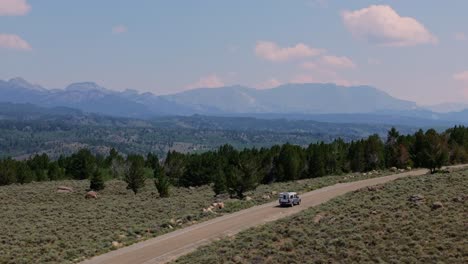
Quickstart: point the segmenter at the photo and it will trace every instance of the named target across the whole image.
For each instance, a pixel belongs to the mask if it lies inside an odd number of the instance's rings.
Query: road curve
[[[386,183],[396,179],[411,176],[419,176],[429,172],[425,169],[421,169],[377,178],[369,179],[346,183],[341,183],[312,191],[301,195],[302,201],[300,206],[296,206],[292,208],[284,208],[278,207],[277,201],[257,206],[210,220],[194,225],[126,247],[86,260],[81,264],[137,264],[139,263],[144,264],[165,263],[173,260],[182,255],[192,252],[198,247],[209,243],[223,237],[233,235],[243,230],[288,216],[295,214],[308,208],[316,206],[340,195],[369,186]]]

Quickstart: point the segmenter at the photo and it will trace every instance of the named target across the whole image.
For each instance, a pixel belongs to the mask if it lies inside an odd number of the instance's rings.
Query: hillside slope
[[[466,240],[466,213],[468,209],[468,170],[446,174],[429,175],[402,179],[375,189],[364,189],[335,199],[318,207],[307,210],[295,216],[240,233],[234,238],[225,239],[202,248],[180,259],[175,263],[351,263],[374,263],[378,262],[391,263],[468,263],[468,254]]]

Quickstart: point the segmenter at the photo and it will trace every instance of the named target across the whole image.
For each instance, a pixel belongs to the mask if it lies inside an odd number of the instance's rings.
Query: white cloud
[[[30,44],[17,35],[9,34],[0,34],[0,48],[19,50],[27,51],[32,50]]]
[[[468,70],[466,71],[462,71],[464,72],[457,73],[453,75],[454,80],[455,80],[463,82],[468,83]]]
[[[337,73],[338,68],[349,67],[355,63],[351,64],[346,60],[341,60],[329,59],[331,66],[323,62],[323,58],[316,62],[305,62],[299,66],[305,71],[301,73],[294,75],[290,80],[291,83],[334,83],[338,85],[347,86],[356,85],[360,83],[360,82],[349,80],[342,77],[338,71]]]
[[[15,16],[24,15],[28,13],[30,11],[31,7],[27,2],[26,0],[0,0],[0,16]]]
[[[112,33],[115,34],[120,34],[125,33],[129,30],[128,29],[126,26],[122,25],[117,25],[112,28]]]
[[[221,87],[225,85],[221,78],[214,74],[206,76],[200,78],[197,82],[190,84],[186,86],[186,89],[203,88],[214,88]]]
[[[276,43],[267,41],[258,41],[255,48],[255,52],[257,56],[267,60],[274,61],[284,61],[297,58],[302,58],[316,56],[323,54],[324,50],[310,47],[302,43],[299,43],[292,47],[287,47],[283,48],[278,46]]]
[[[468,40],[468,36],[464,33],[462,32],[459,32],[455,33],[454,37],[455,39],[460,41],[464,41]]]
[[[344,56],[340,56],[326,55],[328,56],[323,56],[321,59],[322,63],[328,66],[335,68],[356,68],[356,66],[354,62],[349,58]]]
[[[301,67],[306,70],[318,70],[319,68],[319,67],[316,62],[312,62],[308,61],[310,62],[305,62],[301,64]]]
[[[349,58],[345,56],[324,55],[319,59],[314,61],[310,61],[304,62],[300,65],[301,68],[308,71],[323,72],[333,72],[340,69],[352,69],[357,68],[357,65]]]
[[[289,81],[292,83],[311,83],[320,82],[312,76],[307,74],[298,74],[300,75],[296,75]]]
[[[337,85],[345,86],[349,86],[356,85],[359,83],[340,78],[339,76],[315,76],[311,74],[299,74],[299,75],[292,76],[294,77],[289,81],[292,83],[333,83]]]
[[[437,38],[428,31],[425,26],[412,17],[401,17],[392,7],[385,5],[372,5],[366,8],[354,11],[346,11],[342,12],[342,18],[344,23],[347,28],[354,36],[366,39],[384,46],[394,46],[398,47],[432,43],[433,44],[438,42]]]
[[[256,88],[261,89],[268,89],[280,86],[282,83],[282,82],[274,78],[272,78],[262,83],[255,85]]]

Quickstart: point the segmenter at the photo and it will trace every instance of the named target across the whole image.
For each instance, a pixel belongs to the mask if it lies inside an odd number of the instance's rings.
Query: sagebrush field
[[[222,240],[201,248],[195,252],[179,259],[176,263],[468,263],[468,242],[467,238],[468,226],[468,170],[450,173],[420,176],[401,179],[378,188],[367,188],[342,196],[322,205],[305,211],[297,215],[242,232],[235,237]]]
[[[170,198],[160,198],[152,181],[147,181],[145,188],[136,195],[127,190],[125,182],[114,180],[106,182],[106,187],[96,200],[83,198],[90,181],[55,181],[6,186],[0,187],[0,263],[71,263],[149,238],[157,236],[188,225],[276,199],[275,192],[290,190],[305,192],[340,182],[345,182],[385,175],[388,172],[376,174],[352,174],[337,176],[330,176],[293,182],[276,183],[269,185],[261,185],[253,192],[246,193],[251,199],[244,200],[230,199],[226,196],[216,198],[210,186],[194,188],[172,188]],[[215,214],[202,212],[217,199],[222,199],[225,203],[225,209],[215,210]],[[74,193],[57,193],[57,186],[68,186],[74,189]]]

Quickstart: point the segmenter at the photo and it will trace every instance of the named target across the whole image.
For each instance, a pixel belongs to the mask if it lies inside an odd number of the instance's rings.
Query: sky
[[[208,0],[172,0],[168,1],[150,0],[82,0],[78,1],[40,0],[0,0],[0,79],[5,80],[20,76],[31,82],[49,88],[63,88],[73,82],[91,81],[113,90],[133,89],[161,94],[169,94],[199,87],[215,87],[233,85],[241,85],[262,89],[274,87],[284,83],[331,82],[343,85],[371,85],[396,97],[417,102],[422,105],[449,102],[468,102],[468,1],[408,0],[381,1],[359,0],[348,1],[336,0],[242,0],[230,1]]]

